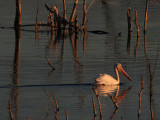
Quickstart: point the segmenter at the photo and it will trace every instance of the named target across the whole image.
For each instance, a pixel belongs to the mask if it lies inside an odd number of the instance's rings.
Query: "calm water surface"
[[[145,11],[145,0],[95,0],[87,15],[88,23],[87,39],[84,41],[82,34],[79,32],[76,49],[75,51],[73,43],[68,33],[65,37],[57,37],[50,32],[44,32],[49,28],[41,28],[37,39],[34,31],[35,27],[23,27],[20,33],[19,40],[16,40],[15,31],[13,28],[15,15],[15,1],[4,0],[0,2],[0,52],[0,97],[1,95],[0,104],[0,113],[1,119],[5,120],[10,119],[9,104],[10,102],[14,119],[21,120],[29,118],[42,120],[46,118],[47,120],[54,119],[54,111],[51,103],[47,95],[47,92],[54,99],[53,94],[55,94],[59,105],[58,119],[62,120],[66,119],[65,110],[67,110],[69,120],[91,120],[93,115],[92,97],[94,97],[97,113],[97,120],[100,117],[97,99],[93,89],[93,84],[98,74],[103,73],[114,75],[113,67],[115,62],[120,62],[124,68],[133,80],[133,84],[120,74],[122,84],[120,86],[96,88],[102,107],[102,114],[104,120],[113,119],[117,120],[122,117],[126,120],[133,120],[138,119],[139,101],[139,93],[141,89],[141,75],[143,76],[144,84],[144,88],[141,95],[141,109],[140,118],[144,120],[149,120],[153,117],[159,120],[160,106],[159,102],[160,98],[159,90],[160,86],[159,78],[160,80],[160,60],[159,56],[160,42],[159,44],[160,36],[160,22],[160,2],[155,0],[149,1],[148,19],[146,39],[147,43],[146,49],[144,46],[144,37],[143,30]],[[37,6],[38,1],[26,0],[22,0],[22,24],[34,24]],[[46,23],[48,12],[45,7],[45,3],[53,6],[58,5],[60,11],[62,11],[62,1],[56,0],[52,1],[48,0],[46,1],[40,1],[39,16],[37,21]],[[132,25],[133,27],[132,36],[131,40],[128,40],[128,34],[127,11],[130,6],[131,8]],[[140,24],[140,30],[139,45],[137,45],[137,37],[136,28],[134,23],[135,9],[138,13],[138,24]],[[83,5],[83,1],[79,0],[77,11],[79,19],[79,25],[81,26]],[[73,0],[66,0],[67,4],[67,18],[69,19],[73,4]],[[111,93],[113,97],[116,96],[119,108],[117,110],[107,93]],[[47,63],[46,57],[47,55],[56,70],[52,71],[51,67]],[[94,31],[96,30],[108,32],[108,34],[95,34],[88,31]],[[149,66],[152,74],[150,78]],[[91,0],[87,2],[87,7],[91,1]],[[73,34],[73,39],[75,38]]]

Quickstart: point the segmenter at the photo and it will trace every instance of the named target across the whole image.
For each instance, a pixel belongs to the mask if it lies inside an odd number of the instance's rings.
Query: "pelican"
[[[96,85],[117,85],[121,82],[120,81],[118,70],[120,72],[127,78],[131,81],[133,80],[129,77],[129,76],[124,70],[122,67],[123,66],[119,63],[116,63],[114,66],[115,71],[117,79],[116,79],[111,76],[107,74],[100,74],[98,78],[96,79],[95,84]]]

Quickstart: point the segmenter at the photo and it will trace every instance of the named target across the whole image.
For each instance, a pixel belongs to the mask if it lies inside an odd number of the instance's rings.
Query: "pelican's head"
[[[131,81],[133,81],[129,76],[124,70],[122,67],[123,66],[119,63],[116,63],[114,67],[127,78]]]

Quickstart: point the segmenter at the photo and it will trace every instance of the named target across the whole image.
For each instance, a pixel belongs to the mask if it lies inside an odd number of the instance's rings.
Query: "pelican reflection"
[[[119,102],[123,100],[128,93],[129,91],[132,87],[130,87],[126,89],[121,92],[120,93],[119,95],[120,87],[120,85],[112,85],[114,86],[109,85],[103,86],[105,85],[98,85],[100,86],[95,86],[95,93],[96,91],[97,95],[102,96],[108,96],[108,94],[112,95],[117,102]]]

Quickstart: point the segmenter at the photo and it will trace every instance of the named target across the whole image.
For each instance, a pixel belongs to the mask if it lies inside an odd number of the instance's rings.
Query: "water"
[[[54,32],[53,38],[52,40],[51,32],[40,32],[37,40],[35,36],[34,27],[24,27],[20,32],[20,38],[16,43],[15,30],[13,29],[15,14],[15,1],[0,1],[1,8],[0,15],[1,15],[0,24],[0,79],[1,77],[0,86],[0,108],[1,106],[0,113],[1,119],[10,119],[9,105],[9,101],[11,101],[11,108],[14,119],[21,120],[29,118],[33,119],[54,119],[54,113],[52,105],[47,95],[48,92],[53,99],[53,94],[55,94],[59,105],[58,120],[62,120],[66,119],[65,110],[67,110],[69,120],[88,120],[93,118],[93,110],[92,97],[94,97],[97,113],[97,119],[99,119],[99,109],[97,99],[93,89],[93,84],[98,74],[103,73],[114,75],[113,67],[115,62],[120,62],[124,68],[133,80],[133,84],[120,74],[122,84],[113,88],[97,88],[102,108],[101,107],[103,119],[121,119],[121,117],[134,120],[138,119],[139,101],[139,93],[141,89],[141,75],[143,76],[144,84],[144,88],[141,95],[141,109],[140,118],[146,120],[151,119],[151,112],[155,119],[159,118],[160,108],[159,99],[160,101],[159,92],[160,67],[159,56],[159,24],[160,18],[159,14],[160,6],[159,1],[155,1],[153,0],[149,2],[148,18],[146,39],[147,41],[147,51],[144,47],[144,37],[143,30],[145,6],[145,1],[134,0],[130,1],[122,0],[102,0],[104,1],[95,0],[88,12],[87,16],[88,22],[88,31],[94,31],[96,30],[108,32],[110,34],[95,34],[91,32],[87,32],[87,38],[85,42],[82,35],[79,33],[76,52],[74,49],[69,35],[67,34],[65,38],[61,37],[57,39]],[[38,1],[28,1],[24,0],[22,3],[22,24],[34,24],[37,6]],[[38,21],[46,23],[48,13],[44,5],[46,3],[53,6],[58,5],[60,11],[62,11],[62,1],[57,0],[53,1],[48,0],[46,1],[40,1],[40,5]],[[131,6],[132,26],[133,24],[132,38],[130,41],[130,47],[127,43],[128,35],[127,10]],[[137,42],[136,28],[133,21],[134,19],[135,9],[138,13],[138,24],[140,24],[140,31],[139,46],[136,46]],[[81,25],[83,15],[82,10],[83,1],[80,0],[78,6],[77,11],[79,19],[79,25]],[[67,19],[72,11],[73,1],[71,0],[66,0],[67,4]],[[117,110],[108,94],[108,90],[113,97],[116,96],[119,108]],[[46,57],[47,55],[56,70],[54,72],[47,62]],[[150,87],[150,79],[149,65],[153,74],[152,85]],[[88,6],[91,1],[87,1],[87,6]],[[47,28],[42,28],[43,31]],[[148,55],[145,55],[146,50]]]

